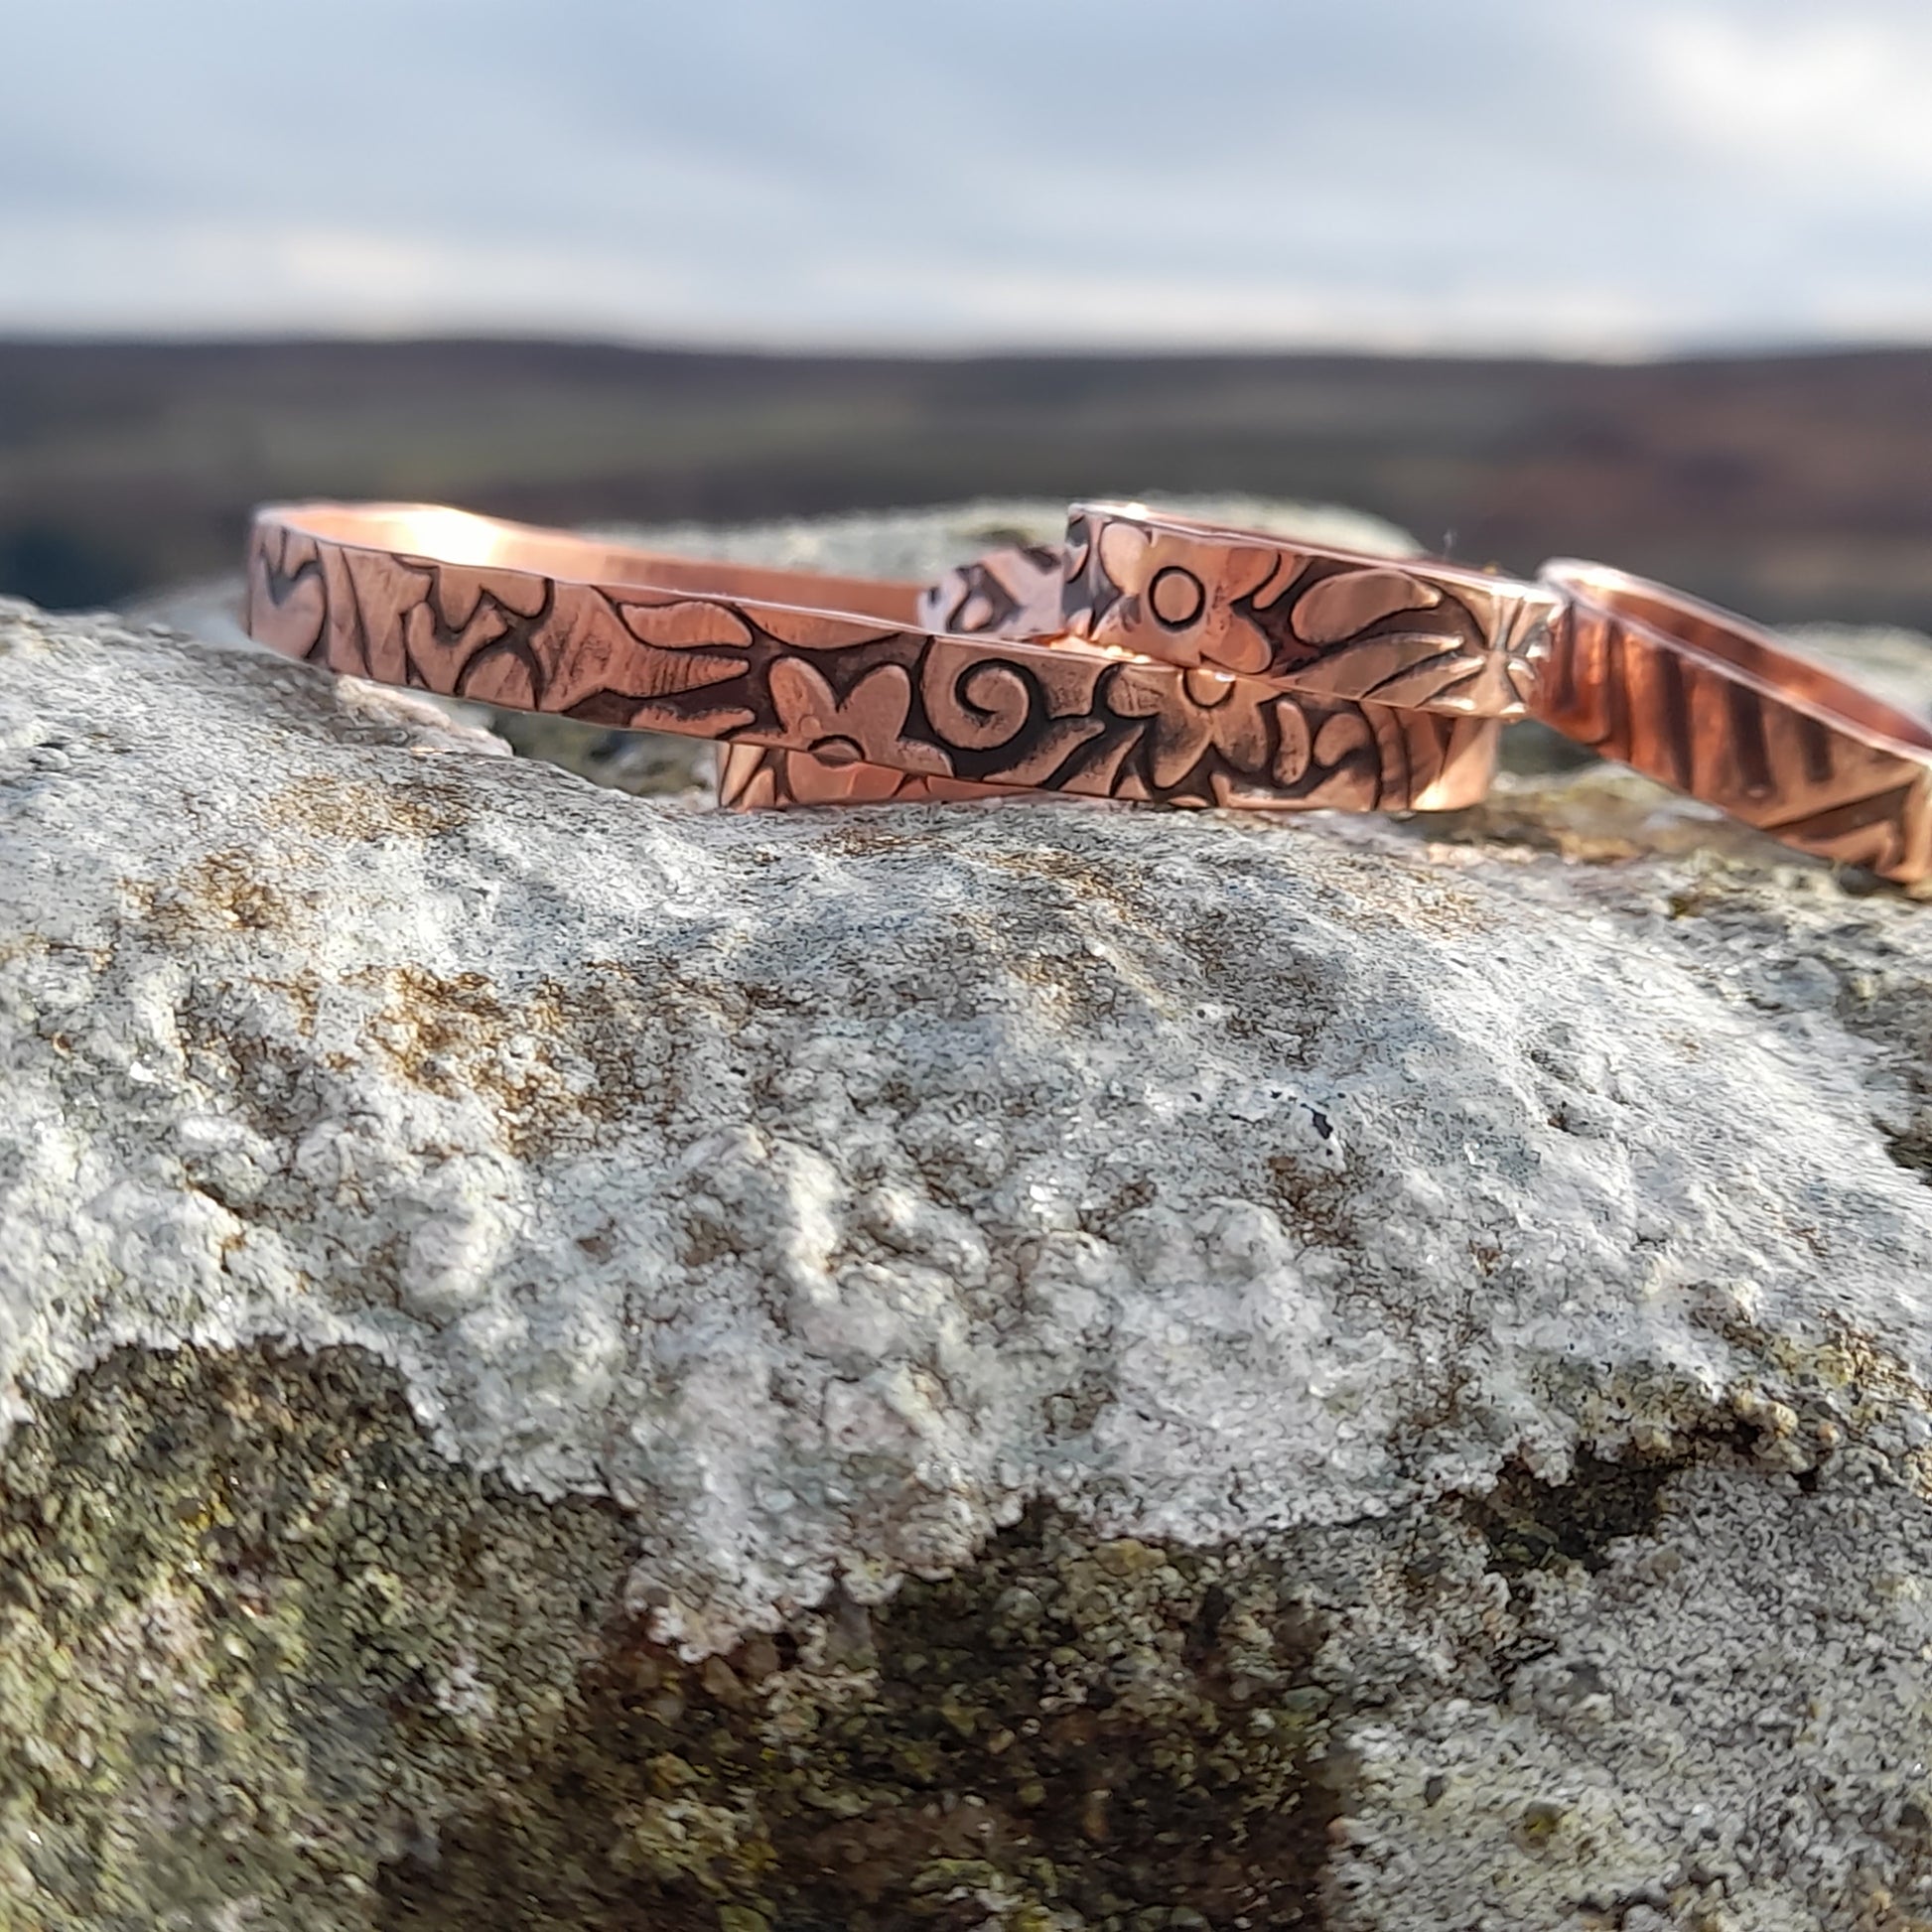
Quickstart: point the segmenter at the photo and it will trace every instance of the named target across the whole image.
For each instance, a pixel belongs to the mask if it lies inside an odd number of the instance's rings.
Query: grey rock
[[[1793,642],[1831,666],[1857,677],[1865,687],[1886,700],[1922,717],[1932,713],[1932,637],[1905,628],[1829,624],[1796,625],[1790,634]]]
[[[579,1926],[1136,1928],[1325,1925],[1341,1932],[1581,1932],[1603,1925],[1901,1932],[1932,1919],[1932,931],[1909,899],[1737,836],[1614,773],[1515,781],[1494,805],[1447,820],[1253,822],[1052,803],[740,819],[597,789],[411,702],[193,639],[9,610],[0,632],[0,1909],[24,1927]]]

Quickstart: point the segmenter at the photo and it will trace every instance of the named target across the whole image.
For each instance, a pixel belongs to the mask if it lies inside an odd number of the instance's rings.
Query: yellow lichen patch
[[[137,916],[155,938],[169,945],[187,947],[223,934],[289,935],[312,921],[314,905],[311,896],[286,891],[258,849],[228,848],[207,854],[168,879],[128,883],[127,890]]]
[[[266,802],[260,820],[266,828],[290,827],[336,841],[374,842],[400,835],[425,839],[456,829],[470,819],[472,807],[464,787],[414,774],[407,788],[312,772],[287,783]]]
[[[620,968],[593,964],[570,986],[548,976],[511,991],[477,970],[449,975],[410,965],[362,968],[346,976],[345,985],[376,995],[379,1002],[362,1035],[404,1080],[445,1098],[475,1097],[500,1116],[506,1145],[521,1156],[544,1150],[598,1122],[620,1118],[639,1103],[638,1035],[649,1012],[640,990]]]
[[[94,1932],[109,1926],[300,1924],[321,1932],[375,1926],[382,1864],[392,1846],[483,1783],[505,1778],[569,1717],[580,1660],[619,1596],[630,1547],[621,1521],[608,1509],[525,1500],[435,1455],[389,1375],[352,1350],[302,1356],[122,1353],[16,1430],[0,1472],[0,1839],[13,1853],[0,1869],[0,1925],[14,1932]]]

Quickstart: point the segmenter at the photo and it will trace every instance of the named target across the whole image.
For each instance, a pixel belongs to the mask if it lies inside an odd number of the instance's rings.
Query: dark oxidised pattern
[[[1440,562],[1381,558],[1205,525],[1128,505],[1077,505],[1069,522],[1062,621],[1072,635],[1173,663],[1279,680],[1304,698],[1364,700],[1457,715],[1512,719],[1527,715],[1560,600],[1544,587]]]
[[[1405,808],[1466,804],[1486,789],[1496,754],[1493,727],[1350,700],[1291,696],[1267,681],[1048,644],[947,635],[868,618],[731,596],[570,581],[533,570],[463,564],[336,540],[303,528],[299,512],[265,512],[257,521],[250,549],[248,624],[253,635],[287,654],[376,681],[516,708],[557,712],[622,729],[654,729],[807,755],[829,771],[864,763],[929,783],[993,784],[1191,806]],[[759,788],[756,775],[731,789],[739,803]]]
[[[1728,813],[1804,852],[1909,884],[1932,876],[1932,740],[1914,720],[1896,718],[1897,740],[1882,730],[1886,708],[1798,657],[1767,632],[1652,587],[1626,581],[1660,612],[1681,609],[1682,636],[1597,601],[1589,578],[1560,579],[1576,598],[1557,631],[1554,655],[1540,687],[1536,715],[1566,736]],[[1741,654],[1735,661],[1699,643],[1702,637]]]

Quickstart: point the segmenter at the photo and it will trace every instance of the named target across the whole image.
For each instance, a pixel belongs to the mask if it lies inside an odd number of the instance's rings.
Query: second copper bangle
[[[1287,808],[1445,810],[1474,804],[1490,789],[1498,757],[1501,725],[1490,720],[1367,704],[1335,705],[1283,688],[1273,702],[1304,721],[1353,714],[1374,730],[1380,770],[1331,771],[1308,792],[1291,798],[1229,793],[1221,804]],[[829,760],[805,752],[739,743],[719,748],[718,774],[720,805],[734,810],[886,802],[936,802],[1042,795],[1012,787],[912,774],[857,759]],[[920,619],[938,630],[1028,638],[1069,646],[1060,611],[1068,591],[1068,551],[1059,545],[1000,548],[948,571],[918,595]],[[1238,681],[1224,673],[1195,667],[1186,682],[1211,707],[1225,701]],[[1354,736],[1350,727],[1309,724],[1305,735],[1314,747],[1324,729],[1332,742]],[[1128,656],[1118,645],[1107,645],[1111,655]]]
[[[1114,652],[1215,674],[1254,674],[1299,706],[1344,701],[1394,713],[1412,743],[1453,738],[1425,719],[1500,720],[1524,716],[1561,600],[1546,588],[1433,560],[1391,559],[1205,523],[1133,504],[1084,504],[1070,511],[1066,545],[1001,549],[949,571],[920,597],[921,618],[938,628],[1049,639],[1072,636]],[[860,764],[831,769],[806,755],[736,748],[721,759],[721,798],[727,804],[791,804],[969,795],[955,783],[928,785]],[[1421,809],[1471,803],[1482,794],[1465,743],[1458,777],[1410,798]],[[1464,737],[1494,759],[1494,728]]]

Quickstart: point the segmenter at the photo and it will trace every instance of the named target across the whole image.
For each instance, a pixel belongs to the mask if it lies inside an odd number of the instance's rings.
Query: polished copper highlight
[[[1087,647],[939,632],[919,624],[917,587],[668,558],[435,507],[313,505],[258,511],[250,544],[247,623],[252,635],[291,656],[381,682],[630,729],[653,729],[806,755],[833,771],[866,763],[924,781],[1020,787],[1191,806],[1428,808],[1469,803],[1486,789],[1497,755],[1495,729],[1470,718],[1444,718],[1346,699],[1290,696],[1269,681],[1116,655]]]
[[[1932,875],[1932,727],[1857,687],[1742,618],[1647,581],[1595,564],[1559,560],[1544,567],[1544,582],[1568,602],[1532,708],[1536,716],[1571,738],[1715,806],[1809,854],[1869,869],[1897,883],[1918,883]]]
[[[1513,719],[1526,716],[1560,603],[1546,588],[1436,560],[1376,557],[1295,539],[1227,529],[1128,503],[1075,504],[1069,523],[1062,621],[1070,634],[1172,663],[1266,677],[1302,695],[1373,702],[1461,716]]]

